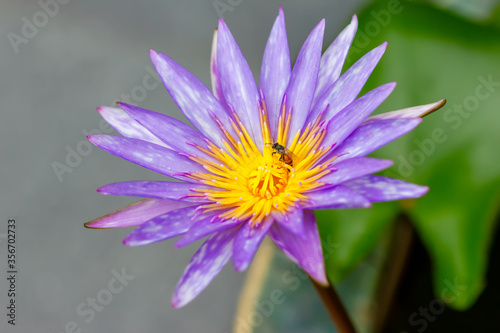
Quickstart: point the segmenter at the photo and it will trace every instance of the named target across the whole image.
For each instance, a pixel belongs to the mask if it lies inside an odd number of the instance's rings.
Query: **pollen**
[[[328,168],[336,157],[324,161],[324,157],[332,147],[322,147],[321,144],[326,132],[320,117],[303,130],[296,133],[294,137],[289,137],[289,132],[293,109],[287,109],[285,98],[279,117],[276,141],[273,140],[269,126],[267,107],[263,98],[259,107],[260,127],[264,144],[259,150],[234,110],[230,109],[232,113],[231,123],[236,137],[232,136],[227,129],[220,127],[226,137],[223,141],[224,147],[218,147],[207,139],[207,147],[196,146],[204,155],[208,155],[213,161],[197,156],[190,155],[189,158],[205,167],[208,173],[192,173],[187,176],[206,185],[210,185],[212,189],[192,189],[202,194],[207,201],[198,208],[206,213],[214,212],[221,221],[230,220],[249,221],[251,226],[257,226],[267,217],[275,212],[286,213],[298,203],[308,201],[307,193],[324,185],[319,179],[330,172]],[[272,148],[275,142],[287,151]],[[220,124],[216,116],[212,114],[216,122]]]

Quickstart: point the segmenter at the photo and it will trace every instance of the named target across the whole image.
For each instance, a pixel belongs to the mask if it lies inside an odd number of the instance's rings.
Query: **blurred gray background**
[[[131,229],[98,230],[84,229],[83,223],[139,200],[135,198],[101,196],[94,190],[107,183],[130,180],[163,179],[158,175],[85,144],[85,132],[100,130],[101,119],[95,108],[100,105],[109,105],[129,94],[131,103],[185,120],[162,86],[149,76],[152,68],[148,54],[150,48],[166,53],[178,61],[209,86],[209,62],[212,34],[220,14],[225,18],[258,80],[261,58],[268,35],[278,11],[278,1],[258,0],[136,1],[60,0],[58,7],[44,5],[54,1],[2,0],[0,6],[0,100],[2,111],[0,138],[1,169],[0,270],[0,332],[7,332],[124,332],[230,332],[239,294],[246,274],[234,273],[231,263],[199,297],[186,307],[179,310],[171,309],[170,299],[180,275],[199,244],[174,250],[172,240],[140,248],[127,248],[120,242]],[[365,2],[336,0],[296,1],[281,2],[285,10],[292,60],[297,56],[300,47],[309,32],[320,19],[326,18],[325,42],[330,42],[350,20],[351,16]],[[8,218],[17,220],[17,315],[15,328],[7,323],[6,238]],[[109,293],[109,282],[122,270],[133,278],[119,293]],[[93,312],[87,301],[98,296],[110,303]],[[69,152],[79,150],[85,155],[66,161]],[[28,26],[37,23],[34,30]]]

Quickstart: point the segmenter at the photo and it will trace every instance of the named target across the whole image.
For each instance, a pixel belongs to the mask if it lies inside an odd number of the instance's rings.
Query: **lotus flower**
[[[284,253],[318,283],[328,285],[320,240],[313,210],[322,209],[367,208],[375,202],[421,197],[429,188],[372,174],[392,166],[392,161],[366,157],[370,153],[415,128],[421,121],[422,116],[442,106],[443,101],[368,117],[393,91],[395,83],[385,84],[357,98],[363,86],[386,49],[386,42],[369,52],[340,76],[343,65],[357,28],[356,15],[322,55],[322,42],[325,24],[323,19],[311,32],[300,50],[295,66],[291,67],[284,15],[281,7],[265,47],[258,89],[247,62],[224,21],[220,19],[214,37],[211,64],[212,93],[200,80],[168,56],[150,50],[151,59],[168,92],[195,129],[169,116],[119,102],[119,108],[101,107],[97,111],[123,136],[103,135],[90,135],[88,140],[102,149],[127,160],[180,181],[133,181],[109,184],[98,189],[101,194],[136,196],[146,199],[85,224],[91,228],[138,227],[124,239],[124,245],[140,246],[180,236],[174,246],[181,247],[208,236],[186,268],[173,295],[172,305],[179,308],[194,299],[214,278],[231,258],[236,271],[243,271],[248,267],[260,243],[267,234]]]

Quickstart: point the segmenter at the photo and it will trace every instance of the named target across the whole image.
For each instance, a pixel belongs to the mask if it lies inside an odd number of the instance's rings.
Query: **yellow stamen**
[[[195,184],[189,197],[204,198],[208,202],[198,207],[204,212],[220,212],[217,217],[223,220],[248,220],[252,226],[257,226],[275,211],[285,214],[298,203],[308,201],[307,192],[324,186],[321,178],[331,172],[331,163],[335,157],[325,161],[323,159],[332,147],[321,147],[326,131],[321,120],[322,113],[315,121],[308,124],[304,130],[292,133],[293,137],[288,137],[293,113],[291,108],[287,110],[286,99],[281,108],[276,129],[271,128],[266,102],[263,98],[258,109],[261,130],[264,146],[259,149],[240,120],[235,111],[231,109],[232,118],[230,122],[237,137],[233,137],[216,117],[212,115],[224,134],[223,147],[218,147],[207,139],[207,147],[192,145],[212,159],[210,160],[198,156],[186,155],[192,160],[203,166],[207,172],[190,173],[185,176],[203,184],[210,185],[213,189],[197,188]],[[270,146],[274,143],[285,146],[290,141],[290,149],[285,155]],[[274,130],[277,141],[272,140]]]

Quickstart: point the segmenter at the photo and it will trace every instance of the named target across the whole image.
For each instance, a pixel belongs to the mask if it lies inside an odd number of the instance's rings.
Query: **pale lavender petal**
[[[396,200],[416,198],[420,197],[427,193],[429,189],[428,187],[405,182],[397,179],[374,175],[369,175],[344,183],[343,185],[348,186],[365,197],[372,202],[391,201]]]
[[[128,206],[89,222],[85,223],[86,228],[113,228],[135,226],[142,224],[155,217],[176,209],[194,205],[193,203],[181,202],[170,200],[149,199],[145,199]]]
[[[280,224],[284,228],[285,228],[291,232],[300,236],[304,232],[303,221],[303,211],[300,207],[293,207],[288,211],[286,213],[282,213],[278,211],[272,211],[271,213],[276,222]]]
[[[91,135],[87,137],[93,144],[110,153],[149,169],[171,177],[192,182],[194,181],[181,175],[187,172],[206,172],[204,168],[198,164],[192,161],[188,158],[180,155],[176,151],[154,144],[145,141],[117,136],[107,135]]]
[[[292,108],[293,112],[290,127],[290,135],[292,138],[296,135],[297,131],[302,130],[305,121],[309,113],[317,84],[319,67],[321,58],[322,46],[325,24],[324,18],[310,33],[299,52],[297,59],[292,70],[289,84],[285,92],[287,99],[287,108]]]
[[[318,101],[313,107],[311,112],[308,117],[306,123],[315,121],[319,114],[329,105],[323,117],[324,120],[329,120],[356,98],[385,51],[387,44],[386,42],[365,55],[351,67],[337,80],[330,86],[325,91]]]
[[[198,78],[172,59],[161,53],[157,53],[153,50],[150,50],[151,59],[168,92],[179,108],[191,123],[206,137],[222,148],[222,132],[216,121],[211,115],[209,110],[215,114],[226,128],[231,131],[232,127],[228,119],[229,114],[210,91]]]
[[[289,81],[291,72],[291,64],[285,24],[285,17],[282,9],[280,6],[279,14],[275,21],[266,45],[263,57],[260,77],[259,88],[263,91],[266,101],[271,131],[275,138],[277,134],[278,118],[284,93]]]
[[[330,121],[327,127],[327,132],[322,144],[324,146],[329,146],[335,143],[335,144],[340,145],[344,139],[350,135],[392,92],[396,85],[395,83],[388,83],[372,90],[351,103],[333,117]]]
[[[339,77],[348,52],[357,30],[358,22],[355,14],[352,18],[351,23],[343,30],[322,55],[318,77],[318,82],[313,101],[313,105],[317,102],[319,98],[329,86],[335,82]]]
[[[393,161],[373,158],[361,157],[354,157],[335,164],[334,165],[337,170],[326,175],[318,180],[329,185],[336,185],[364,176],[381,171],[393,165]]]
[[[120,107],[130,116],[161,140],[167,144],[176,151],[203,157],[207,159],[212,159],[191,144],[196,144],[202,147],[206,146],[204,138],[200,133],[184,123],[176,119],[166,115],[124,103],[120,103]]]
[[[309,203],[302,205],[308,209],[337,209],[360,208],[368,208],[372,206],[369,200],[348,187],[342,185],[338,185],[334,187],[318,190],[307,193]]]
[[[318,231],[313,211],[305,209],[303,218],[304,230],[303,237],[297,235],[284,228],[279,223],[274,223],[269,232],[269,235],[276,244],[292,261],[298,265],[310,276],[318,282],[325,285],[329,284],[326,276],[321,242]]]
[[[446,100],[444,99],[430,104],[417,106],[383,113],[371,116],[367,118],[363,124],[367,124],[373,122],[381,120],[393,119],[412,118],[422,118],[427,115],[439,109],[446,104]]]
[[[238,226],[230,229],[225,230],[211,236],[200,248],[193,257],[186,268],[177,286],[171,301],[173,308],[179,308],[185,305],[195,298],[198,294],[202,292],[222,269],[232,256],[232,247],[233,239],[239,227]]]
[[[190,202],[206,202],[205,197],[194,197],[189,195],[198,194],[200,193],[192,191],[195,189],[215,189],[210,186],[178,182],[156,181],[128,181],[126,182],[112,183],[100,187],[97,191],[102,194],[109,195],[117,195],[134,196],[161,199],[166,199]]]
[[[339,146],[332,151],[331,156],[338,155],[337,161],[343,160],[357,156],[364,156],[374,151],[390,142],[414,129],[422,120],[420,117],[415,119],[399,119],[383,120],[360,126]]]
[[[170,148],[170,146],[162,141],[145,128],[121,109],[104,106],[101,106],[96,109],[104,119],[118,132],[122,135],[126,137],[143,140],[157,144],[166,147]]]
[[[222,221],[218,218],[214,218],[214,214],[195,223],[190,228],[174,245],[176,247],[182,247],[190,244],[196,241],[216,232],[224,230],[235,226],[243,222],[236,220],[228,220]]]
[[[261,221],[260,225],[252,227],[248,222],[244,224],[235,237],[233,248],[233,264],[236,271],[240,272],[246,270],[254,256],[257,249],[267,233],[272,224],[274,223],[273,218],[269,217]]]
[[[219,71],[217,63],[217,38],[218,32],[216,28],[213,36],[211,56],[210,63],[211,77],[212,91],[214,95],[220,102],[225,108],[227,105],[223,94]]]
[[[253,75],[247,62],[229,29],[223,20],[219,19],[217,47],[217,60],[224,97],[227,103],[232,106],[243,124],[253,139],[257,147],[261,150],[263,146],[262,135],[260,127],[259,110],[259,96]]]
[[[191,219],[196,215],[196,206],[192,206],[181,208],[183,206],[179,206],[179,208],[156,217],[139,226],[134,230],[123,240],[123,244],[130,246],[142,246],[165,240],[174,237],[178,236],[186,232],[193,223],[196,221]]]

